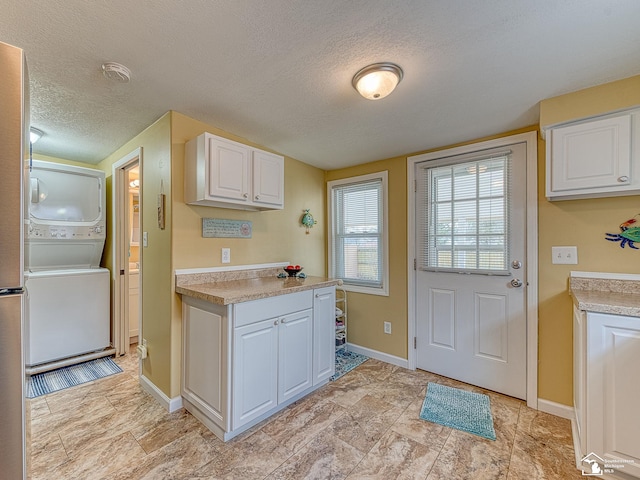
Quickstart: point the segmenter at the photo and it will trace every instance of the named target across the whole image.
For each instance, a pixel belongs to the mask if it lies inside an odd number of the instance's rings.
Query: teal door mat
[[[98,359],[34,375],[27,378],[26,393],[27,398],[34,398],[95,380],[101,378],[122,372],[122,370],[110,357],[104,357]]]
[[[332,381],[336,380],[367,360],[369,357],[342,349],[335,352],[335,374],[329,379]]]
[[[427,391],[420,414],[421,419],[474,434],[495,441],[496,437],[491,410],[489,396],[429,382],[427,386]]]

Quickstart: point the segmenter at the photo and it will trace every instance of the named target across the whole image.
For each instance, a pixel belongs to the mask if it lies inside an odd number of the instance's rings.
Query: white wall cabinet
[[[592,452],[611,465],[620,465],[624,467],[612,472],[614,479],[616,472],[640,478],[640,416],[638,412],[637,400],[640,393],[640,377],[637,371],[640,360],[640,318],[600,313],[584,312],[574,309],[574,402],[576,418],[576,428],[579,438],[580,458]]]
[[[640,194],[640,111],[630,111],[551,127],[546,132],[546,195],[551,200],[563,200]]]
[[[333,329],[335,304],[335,287],[325,287],[224,306],[217,305],[183,295],[183,360],[182,393],[184,407],[211,429],[217,436],[226,441],[305,395],[325,384],[334,373],[335,366]]]
[[[206,133],[204,133],[186,143],[185,150],[185,202],[189,204],[252,210],[284,209],[284,157],[258,149],[225,138]]]

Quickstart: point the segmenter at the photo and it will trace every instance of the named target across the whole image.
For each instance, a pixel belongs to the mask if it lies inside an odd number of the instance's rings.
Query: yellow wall
[[[388,171],[389,247],[389,297],[348,292],[348,342],[406,359],[407,354],[407,198],[406,157],[398,157],[343,169],[330,171],[325,175],[328,181],[383,171]],[[392,334],[383,334],[383,324],[386,320],[392,323]]]
[[[604,239],[606,232],[619,233],[618,225],[640,212],[640,196],[632,196],[550,202],[546,200],[544,187],[545,171],[545,142],[541,140],[539,144],[539,381],[539,397],[567,405],[572,405],[572,304],[568,292],[568,279],[570,270],[605,272],[640,273],[640,253]],[[640,105],[640,75],[623,80],[542,101],[540,105],[540,125],[544,126]],[[578,265],[551,265],[551,246],[574,245],[578,247]]]
[[[141,255],[142,273],[141,277],[142,319],[143,335],[148,343],[148,357],[143,363],[143,374],[154,384],[167,395],[171,393],[172,377],[172,355],[171,316],[171,295],[173,284],[173,277],[171,263],[171,170],[170,114],[166,114],[156,122],[117,150],[98,165],[106,173],[107,179],[108,213],[109,223],[107,229],[108,233],[103,260],[108,268],[113,269],[111,221],[112,217],[111,204],[112,172],[113,164],[139,147],[143,149],[140,169],[141,187],[141,231],[148,231],[149,239],[148,247],[142,248]],[[157,224],[156,203],[162,182],[166,196],[166,230],[160,230]]]
[[[172,257],[173,269],[221,266],[221,248],[231,248],[231,266],[278,262],[288,262],[302,265],[306,274],[325,276],[325,231],[324,198],[324,171],[285,156],[285,208],[280,210],[257,212],[188,205],[184,203],[184,150],[185,142],[205,132],[211,133],[260,148],[265,148],[214,127],[195,120],[176,112],[171,112],[172,166],[172,212]],[[252,221],[252,239],[229,238],[202,238],[202,218],[216,218]],[[172,367],[171,396],[177,396],[180,392],[181,312],[181,297],[174,293],[172,299],[171,337]],[[318,223],[307,235],[300,222],[304,209],[310,209]]]
[[[41,160],[50,162],[63,164],[81,167],[88,168],[99,169],[98,165],[69,160],[60,158],[37,154],[38,153],[33,153],[33,160]]]

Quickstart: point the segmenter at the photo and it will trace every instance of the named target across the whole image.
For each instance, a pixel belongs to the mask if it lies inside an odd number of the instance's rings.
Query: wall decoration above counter
[[[619,226],[621,233],[617,234],[607,233],[605,239],[609,241],[620,242],[620,247],[624,248],[627,244],[630,248],[638,250],[640,248],[635,246],[634,242],[640,242],[640,226],[635,225],[637,221],[636,219],[640,214],[637,214],[632,218],[624,222]]]
[[[202,238],[252,238],[252,221],[206,218],[202,218]]]
[[[310,213],[310,209],[305,209],[303,214],[301,218],[301,224],[306,227],[306,234],[310,234],[310,228],[312,228],[317,222],[314,218],[312,214]]]

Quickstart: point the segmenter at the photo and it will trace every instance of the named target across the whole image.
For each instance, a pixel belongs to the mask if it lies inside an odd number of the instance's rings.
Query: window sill
[[[359,293],[371,295],[384,296],[389,296],[388,288],[377,288],[360,286],[343,283],[341,287],[346,291],[355,293]]]

